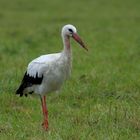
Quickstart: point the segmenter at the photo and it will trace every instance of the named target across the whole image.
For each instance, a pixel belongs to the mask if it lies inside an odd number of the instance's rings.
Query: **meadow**
[[[140,140],[140,0],[81,0],[72,0],[68,1],[64,0],[51,1],[47,0],[0,0],[0,140],[88,140]],[[41,126],[42,120],[42,116],[40,99],[36,96],[20,97],[16,96],[15,92],[18,87],[26,68],[27,64],[33,59],[41,55],[61,51],[63,48],[61,37],[60,35],[62,26],[69,23],[76,26],[79,34],[87,45],[90,52],[87,52],[78,46],[78,44],[71,40],[73,53],[73,66],[71,78],[63,86],[59,94],[52,93],[47,95],[47,104],[49,111],[49,131],[45,132]]]

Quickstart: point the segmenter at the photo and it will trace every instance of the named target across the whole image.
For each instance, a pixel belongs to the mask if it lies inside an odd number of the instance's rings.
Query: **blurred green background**
[[[45,0],[0,0],[0,108],[0,139],[5,140],[45,140],[109,140],[139,140],[140,136],[140,1],[138,0],[77,0],[68,1],[64,0],[51,1]],[[19,84],[26,69],[28,63],[33,59],[41,55],[61,51],[63,46],[60,34],[62,26],[69,23],[76,26],[79,34],[87,45],[89,49],[88,53],[79,47],[77,43],[71,40],[73,52],[73,67],[71,79],[64,84],[60,94],[49,94],[47,97],[47,102],[49,113],[50,128],[48,132],[44,131],[41,126],[42,119],[40,99],[32,96],[20,98],[15,95],[15,91]]]

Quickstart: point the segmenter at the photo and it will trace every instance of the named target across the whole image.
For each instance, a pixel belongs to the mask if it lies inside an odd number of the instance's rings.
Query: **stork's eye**
[[[73,30],[71,29],[67,29],[72,33],[73,33]]]

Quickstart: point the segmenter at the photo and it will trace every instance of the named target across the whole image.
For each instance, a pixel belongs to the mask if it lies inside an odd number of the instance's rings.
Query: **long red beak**
[[[88,51],[88,50],[84,43],[77,33],[73,33],[72,35],[73,39],[79,43],[82,47]]]

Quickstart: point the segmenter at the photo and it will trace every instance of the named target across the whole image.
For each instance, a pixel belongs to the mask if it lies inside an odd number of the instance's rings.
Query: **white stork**
[[[24,96],[23,95],[27,96],[28,93],[34,93],[40,95],[42,105],[42,109],[44,117],[44,121],[43,121],[42,125],[45,130],[48,130],[48,111],[46,105],[46,94],[51,92],[59,90],[65,80],[69,77],[71,70],[71,56],[70,37],[71,37],[78,42],[81,46],[87,50],[88,50],[78,35],[77,32],[76,28],[72,25],[68,24],[69,25],[65,25],[62,29],[62,34],[61,32],[64,48],[60,53],[49,54],[47,55],[43,55],[37,58],[30,62],[28,66],[22,81],[19,87],[16,92],[16,94],[20,94],[20,96]]]

